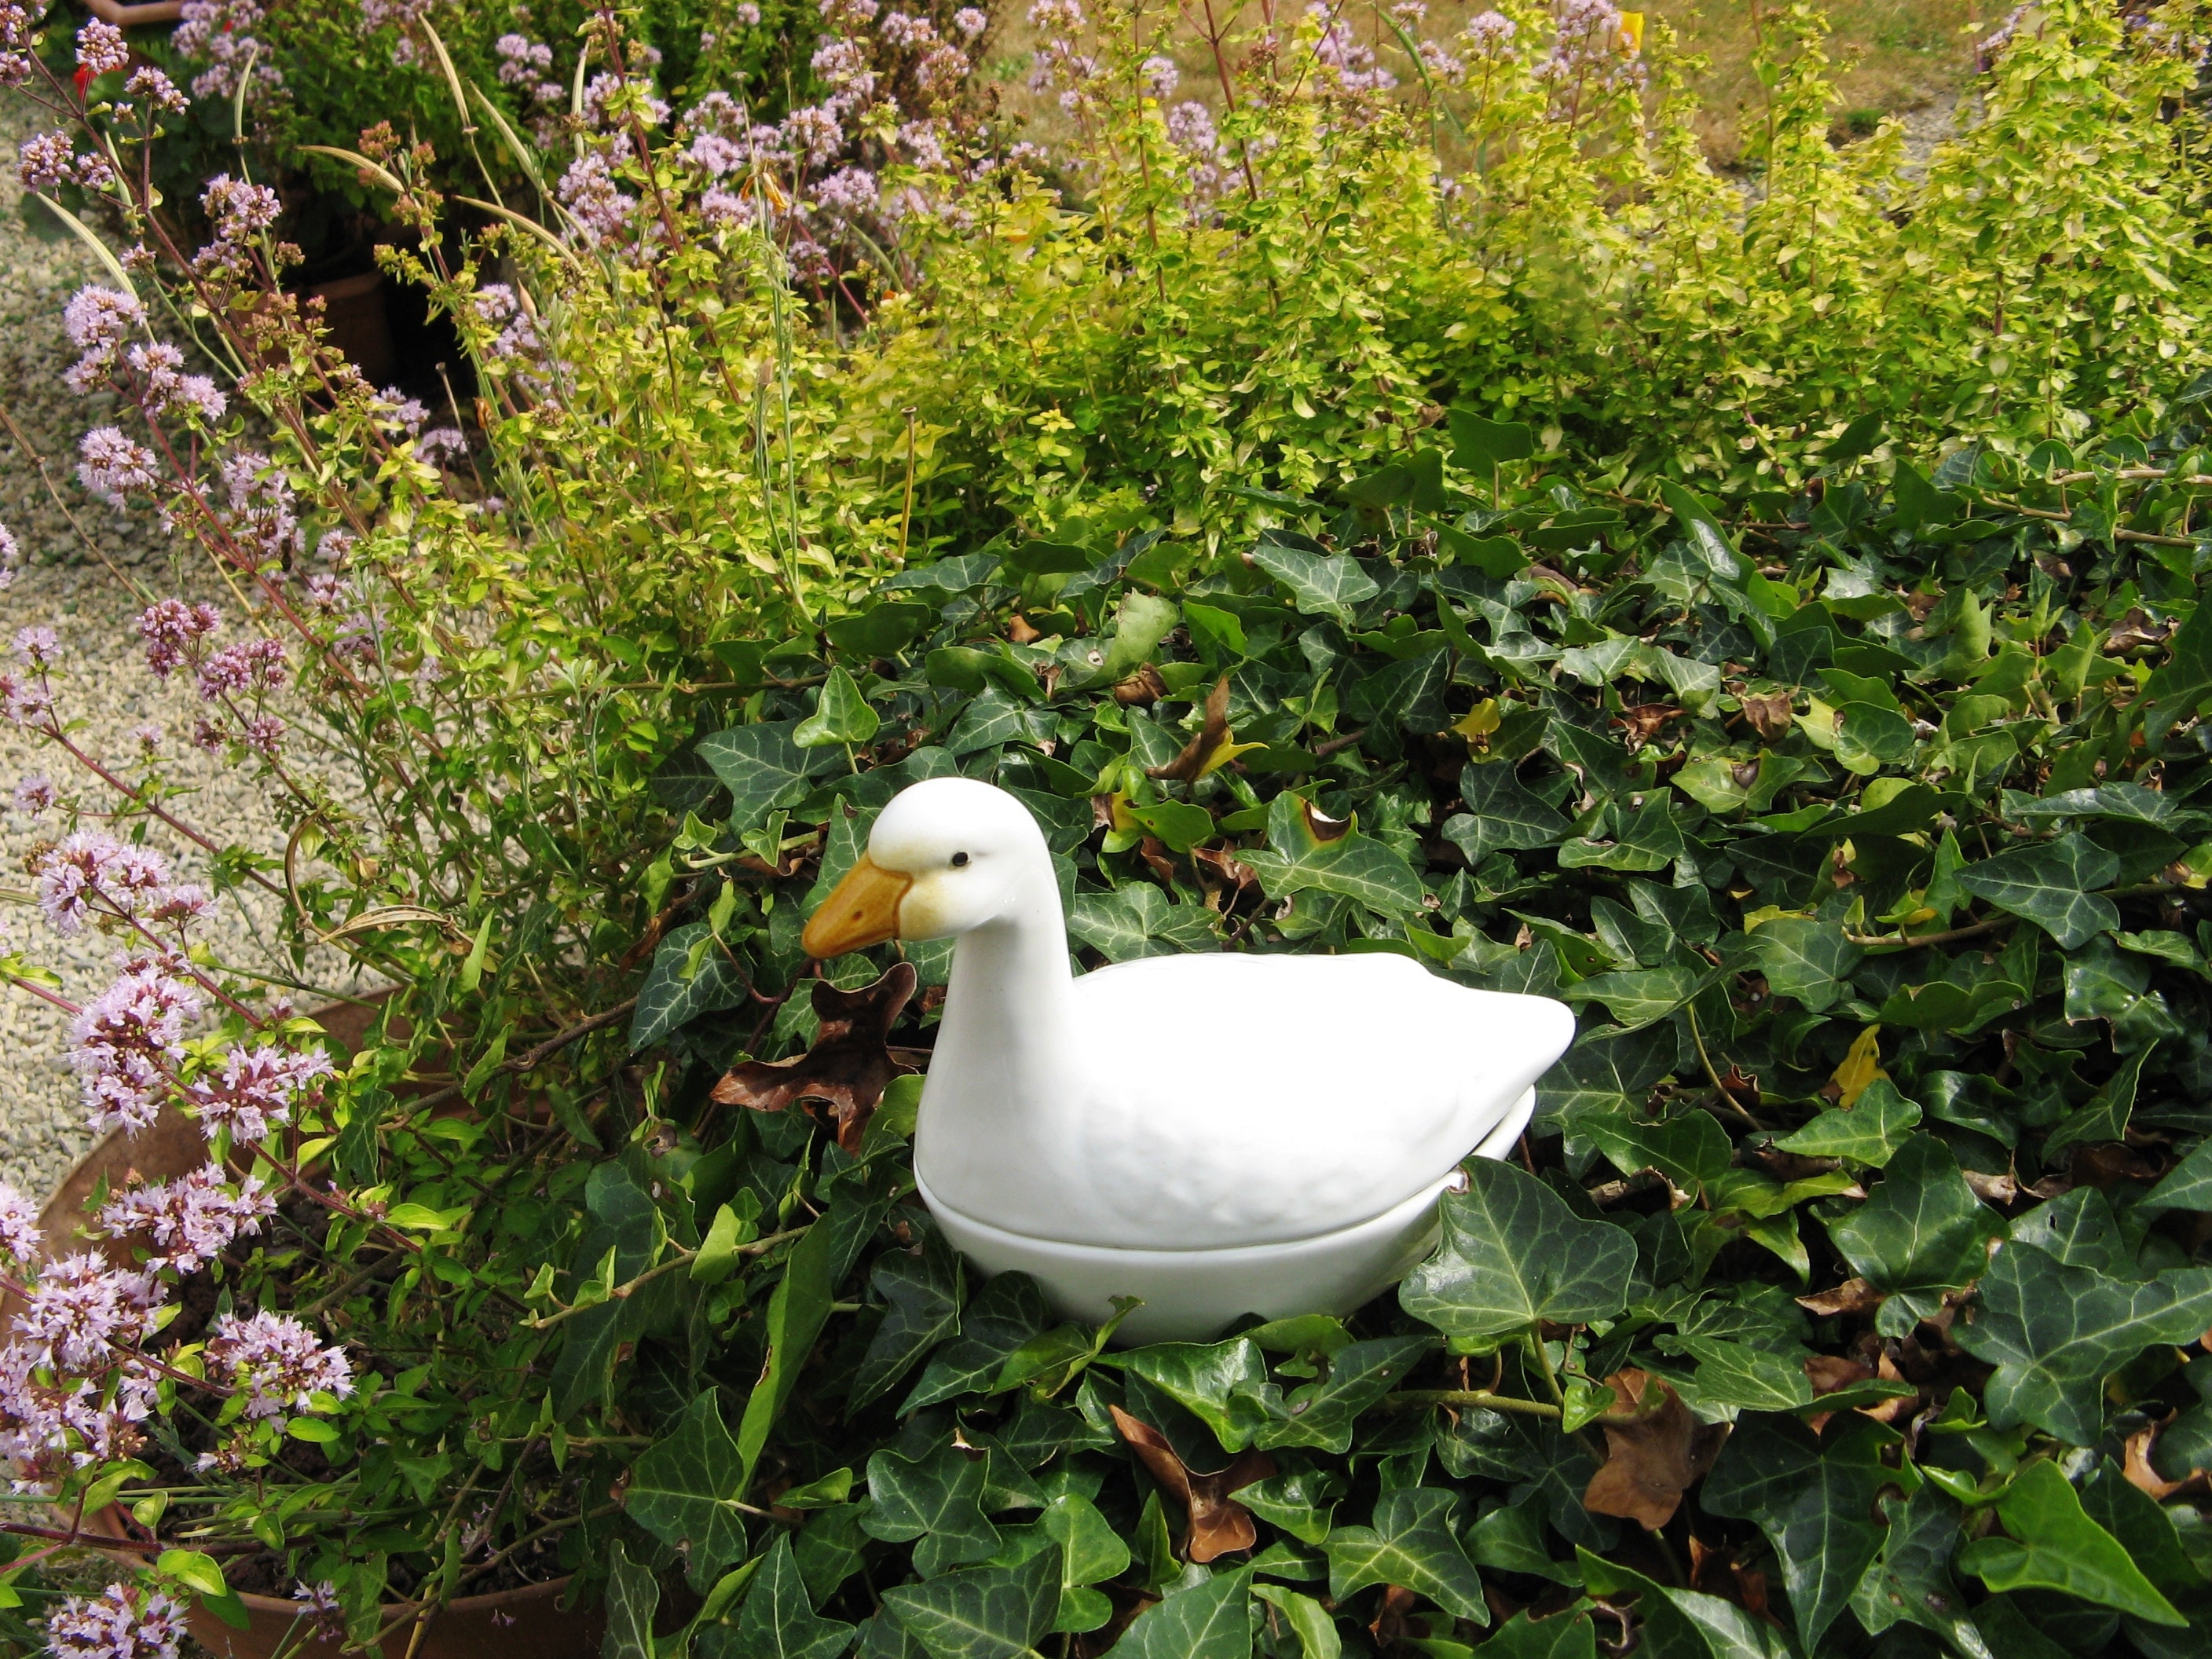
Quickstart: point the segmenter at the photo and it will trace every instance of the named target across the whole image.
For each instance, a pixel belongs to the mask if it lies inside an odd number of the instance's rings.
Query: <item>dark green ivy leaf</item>
[[[2102,1428],[2101,1386],[2105,1378],[2153,1345],[2189,1343],[2212,1324],[2212,1267],[2175,1268],[2145,1282],[2124,1283],[2092,1269],[2069,1267],[2031,1244],[2014,1241],[2000,1249],[1981,1282],[1978,1309],[1952,1333],[1960,1347],[1997,1368],[1986,1386],[1984,1401],[1991,1426],[2003,1428],[2027,1421],[2075,1445],[2094,1444]]]
[[[1252,1567],[1217,1573],[1200,1584],[1170,1591],[1165,1600],[1143,1612],[1109,1652],[1119,1659],[1249,1659],[1253,1639],[1251,1599]]]
[[[868,1486],[874,1504],[860,1524],[868,1535],[890,1542],[921,1540],[915,1550],[915,1570],[928,1578],[950,1567],[988,1559],[1000,1548],[1000,1536],[981,1511],[986,1480],[986,1460],[966,1453],[948,1440],[921,1461],[909,1460],[888,1449],[877,1452],[868,1462]]]
[[[2120,1542],[2087,1516],[2079,1497],[2055,1462],[2039,1459],[2013,1480],[1996,1504],[2007,1535],[1990,1534],[1969,1541],[1959,1553],[1959,1566],[2000,1592],[2024,1589],[2054,1589],[2156,1625],[2183,1626],[2187,1621],[2143,1575]]]
[[[1796,999],[1814,1012],[1824,1011],[1846,993],[1844,981],[1864,957],[1863,950],[1850,941],[1839,922],[1784,916],[1764,923],[1750,935],[1758,964],[1774,994]]]
[[[958,1256],[933,1226],[925,1231],[917,1251],[888,1251],[872,1270],[871,1285],[890,1306],[860,1363],[853,1384],[849,1407],[854,1411],[891,1388],[921,1357],[957,1328],[963,1290],[963,1277]]]
[[[1006,1273],[994,1276],[969,1302],[960,1320],[960,1336],[935,1352],[919,1382],[900,1407],[900,1415],[973,1391],[989,1389],[996,1380],[1007,1357],[1045,1328],[1050,1315],[1035,1281],[1024,1273]]]
[[[1059,1549],[1053,1546],[1016,1566],[974,1568],[885,1590],[883,1598],[887,1608],[933,1659],[1023,1659],[1051,1629],[1058,1611],[1062,1572]]]
[[[1930,1134],[1914,1134],[1893,1154],[1872,1195],[1850,1214],[1828,1224],[1829,1236],[1857,1274],[1884,1292],[1924,1297],[1969,1284],[1983,1270],[1986,1241],[2002,1224],[1967,1186],[1948,1146]]]
[[[695,747],[732,794],[731,825],[738,830],[750,830],[775,808],[793,806],[805,795],[811,781],[843,764],[844,754],[837,748],[803,748],[793,738],[801,722],[794,720],[740,726],[700,739]]]
[[[1381,1584],[1410,1589],[1456,1617],[1483,1626],[1491,1622],[1479,1574],[1453,1532],[1449,1518],[1459,1499],[1453,1492],[1414,1486],[1385,1492],[1377,1501],[1371,1526],[1334,1528],[1324,1544],[1329,1559],[1331,1598],[1340,1602],[1362,1588]]]
[[[1540,1321],[1573,1325],[1610,1316],[1624,1308],[1637,1258],[1634,1241],[1626,1231],[1607,1222],[1583,1220],[1546,1184],[1508,1162],[1480,1158],[1468,1162],[1468,1191],[1444,1195],[1440,1206],[1443,1237],[1437,1253],[1401,1283],[1399,1297],[1406,1310],[1455,1338],[1494,1338],[1528,1329]]]
[[[721,1419],[718,1390],[710,1387],[695,1398],[670,1433],[648,1449],[632,1468],[623,1505],[630,1517],[664,1542],[687,1552],[688,1575],[696,1585],[707,1583],[727,1564],[743,1558],[748,1547],[741,1507],[744,1470],[738,1447]]]
[[[738,1621],[717,1647],[700,1646],[700,1659],[835,1659],[848,1647],[854,1632],[852,1626],[817,1615],[797,1565],[788,1534],[779,1532],[748,1588]]]
[[[1819,1437],[1793,1416],[1759,1413],[1742,1416],[1705,1484],[1700,1503],[1712,1514],[1752,1522],[1767,1536],[1781,1559],[1796,1627],[1809,1652],[1844,1608],[1882,1545],[1884,1528],[1875,1521],[1875,1495],[1898,1476],[1882,1460],[1882,1451],[1899,1441],[1894,1431],[1851,1413],[1832,1420],[1830,1434]]]
[[[602,1659],[655,1659],[656,1650],[651,1629],[659,1597],[659,1585],[650,1567],[633,1562],[619,1538],[613,1543],[607,1592],[606,1626],[601,1648]]]
[[[2075,831],[2050,841],[2016,848],[1961,870],[1954,878],[1960,888],[2044,927],[2064,949],[2074,950],[2100,933],[2118,927],[2120,918],[2116,905],[2094,890],[2112,884],[2119,871],[2118,858]]]
[[[724,948],[710,938],[710,925],[702,920],[672,929],[657,946],[645,985],[641,988],[629,1031],[631,1053],[651,1048],[700,1015],[729,1008],[746,1000],[746,982]]]
[[[1444,838],[1460,848],[1472,867],[1496,850],[1547,848],[1562,842],[1572,829],[1570,820],[1522,787],[1512,764],[1500,761],[1481,765],[1468,764],[1461,773],[1460,791],[1466,811],[1447,817],[1441,830]]]
[[[1878,1169],[1886,1166],[1922,1118],[1919,1106],[1901,1096],[1887,1078],[1878,1078],[1860,1092],[1850,1108],[1828,1108],[1798,1130],[1771,1143],[1778,1149],[1806,1157],[1836,1157]]]
[[[1909,1622],[1935,1633],[1963,1659],[1998,1659],[1978,1629],[1949,1565],[1959,1544],[1963,1510],[1933,1481],[1926,1481],[1905,1501],[1894,1493],[1887,1495],[1888,1525],[1880,1557],[1860,1581],[1851,1601],[1852,1610],[1869,1633],[1878,1637],[1899,1622]]]
[[[1280,1402],[1283,1417],[1262,1428],[1254,1443],[1264,1449],[1311,1447],[1342,1455],[1351,1449],[1355,1419],[1401,1382],[1422,1355],[1436,1346],[1431,1337],[1386,1337],[1348,1345],[1327,1358],[1325,1377],[1295,1390]]]

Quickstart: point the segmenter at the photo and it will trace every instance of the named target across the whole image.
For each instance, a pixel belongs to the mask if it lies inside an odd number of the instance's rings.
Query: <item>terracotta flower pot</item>
[[[581,1659],[599,1652],[605,1621],[600,1609],[562,1608],[557,1604],[572,1581],[566,1576],[543,1584],[455,1599],[434,1613],[412,1659]],[[206,1161],[206,1143],[197,1123],[170,1105],[149,1129],[135,1137],[118,1131],[96,1144],[57,1186],[40,1212],[40,1226],[53,1255],[70,1251],[84,1216],[84,1203],[103,1177],[118,1188],[132,1169],[148,1179],[169,1180],[187,1173]],[[288,1599],[240,1594],[252,1621],[246,1631],[234,1629],[195,1603],[188,1620],[195,1640],[222,1659],[270,1659],[296,1631],[299,1606]],[[349,1049],[358,1046],[376,1010],[357,1005],[337,1005],[313,1012],[326,1031]],[[416,1632],[405,1605],[387,1603],[382,1613],[390,1633],[380,1645],[386,1659],[407,1659]],[[125,1535],[121,1516],[111,1510],[87,1520],[87,1528],[117,1539]],[[287,1650],[305,1656],[339,1653],[337,1640],[313,1640]],[[94,1244],[118,1265],[128,1265],[128,1246],[121,1242]],[[0,1331],[12,1325],[15,1298],[0,1298]],[[135,1566],[143,1559],[134,1553],[108,1552],[112,1560]]]

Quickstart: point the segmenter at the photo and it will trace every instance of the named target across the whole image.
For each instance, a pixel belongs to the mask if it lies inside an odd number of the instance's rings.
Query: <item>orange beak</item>
[[[808,921],[801,937],[802,948],[811,957],[825,959],[898,938],[900,906],[912,883],[911,875],[884,870],[864,853]]]

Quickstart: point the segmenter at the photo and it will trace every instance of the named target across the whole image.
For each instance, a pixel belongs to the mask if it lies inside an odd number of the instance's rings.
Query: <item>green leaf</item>
[[[721,1417],[718,1389],[710,1387],[695,1397],[670,1432],[645,1452],[633,1466],[623,1505],[631,1518],[665,1543],[686,1553],[687,1574],[695,1585],[705,1583],[730,1563],[744,1559],[748,1545],[742,1510],[745,1471],[743,1459]]]
[[[2212,1212],[2212,1137],[2202,1141],[2163,1176],[2140,1202],[2138,1208],[2185,1209]]]
[[[1559,994],[1568,1000],[1601,1002],[1613,1016],[1622,1031],[1632,1031],[1669,1017],[1722,977],[1724,970],[1668,967],[1595,975]]]
[[[2183,1542],[2174,1520],[2156,1499],[2129,1480],[2118,1465],[2107,1455],[2081,1490],[2082,1506],[2090,1518],[2119,1540],[2132,1560],[2161,1591],[2173,1597],[2196,1597],[2199,1602],[2210,1574],[2198,1565]]]
[[[741,1215],[732,1205],[726,1203],[719,1206],[707,1234],[689,1267],[689,1276],[694,1282],[712,1286],[730,1276],[744,1260],[741,1249],[757,1235],[757,1229],[750,1217]]]
[[[1954,1328],[1954,1340],[1969,1353],[1997,1367],[1985,1387],[1984,1401],[1990,1424],[2001,1429],[2027,1421],[2075,1445],[2094,1444],[2102,1430],[2101,1388],[2104,1379],[2154,1344],[2186,1344],[2212,1326],[2212,1267],[2175,1268],[2142,1282],[2123,1282],[2094,1269],[2069,1266],[2033,1244],[2014,1241],[2001,1247],[1982,1279],[1973,1318]]]
[[[842,666],[832,666],[820,688],[815,712],[799,721],[793,730],[792,741],[801,749],[866,744],[872,739],[880,725],[879,717],[866,700],[851,675]]]
[[[796,805],[805,794],[811,779],[824,775],[842,759],[834,750],[801,748],[794,738],[799,721],[787,720],[738,726],[700,739],[696,749],[732,795],[730,825],[739,831],[752,829],[773,810]]]
[[[155,1564],[156,1571],[204,1596],[222,1598],[230,1595],[221,1565],[210,1556],[201,1552],[180,1548],[162,1550]]]
[[[988,1559],[1000,1549],[1000,1535],[982,1512],[987,1464],[947,1441],[920,1460],[910,1460],[889,1449],[874,1453],[867,1466],[869,1491],[874,1504],[860,1524],[870,1536],[893,1542],[920,1540],[915,1552],[915,1571],[930,1578],[950,1567]]]
[[[1451,1529],[1450,1516],[1459,1499],[1452,1492],[1414,1486],[1385,1492],[1376,1502],[1372,1527],[1337,1527],[1326,1540],[1332,1599],[1340,1602],[1360,1589],[1380,1583],[1413,1589],[1455,1617],[1486,1626],[1491,1621],[1479,1574]]]
[[[1588,1594],[1614,1602],[1633,1601],[1639,1625],[1638,1654],[1648,1651],[1656,1659],[1796,1659],[1784,1638],[1735,1605],[1704,1593],[1664,1586],[1626,1567],[1577,1547]]]
[[[1080,890],[1067,914],[1067,932],[1080,942],[1100,951],[1111,961],[1122,962],[1155,955],[1214,948],[1218,943],[1214,914],[1200,904],[1176,904],[1150,882],[1134,881],[1105,891]]]
[[[796,1561],[789,1534],[779,1531],[750,1585],[731,1638],[721,1644],[716,1659],[836,1659],[852,1642],[854,1626],[817,1615]]]
[[[2078,1495],[2054,1462],[2039,1459],[2012,1480],[1996,1502],[1996,1512],[2008,1536],[1992,1534],[1967,1542],[1958,1554],[1960,1570],[1980,1577],[1994,1592],[2032,1588],[2057,1590],[2159,1626],[2184,1626],[2188,1621],[2142,1572],[2118,1540],[2087,1516]]]
[[[1814,1403],[1813,1387],[1801,1363],[1791,1355],[1731,1340],[1692,1335],[1660,1337],[1658,1345],[1662,1352],[1686,1353],[1699,1362],[1691,1383],[1698,1406],[1729,1407],[1747,1411],[1768,1413],[1794,1411]]]
[[[2153,674],[2145,690],[2147,705],[2144,727],[2154,738],[2185,719],[2212,693],[2212,609],[2201,601],[2167,642],[2168,658]]]
[[[657,1659],[652,1626],[659,1599],[659,1582],[649,1566],[632,1562],[621,1539],[612,1541],[606,1596],[606,1627],[601,1647],[602,1659]]]
[[[934,624],[939,613],[933,607],[916,603],[875,603],[863,611],[828,622],[823,630],[834,647],[863,661],[893,656]]]
[[[768,1352],[761,1376],[747,1400],[736,1438],[742,1465],[741,1490],[746,1487],[772,1429],[793,1390],[808,1357],[828,1318],[833,1296],[837,1244],[835,1229],[826,1224],[809,1227],[786,1259],[784,1273],[769,1299],[764,1323]]]
[[[1279,1391],[1268,1377],[1266,1363],[1257,1346],[1245,1338],[1213,1345],[1176,1343],[1155,1345],[1134,1350],[1122,1361],[1127,1370],[1153,1386],[1207,1425],[1227,1451],[1245,1449],[1262,1426],[1282,1413]]]
[[[1694,1194],[1718,1181],[1730,1165],[1731,1146],[1726,1132],[1711,1114],[1693,1109],[1660,1122],[1647,1122],[1628,1111],[1607,1110],[1578,1113],[1571,1120],[1570,1133],[1595,1145],[1623,1175],[1632,1175],[1645,1168],[1657,1169],[1676,1188]]]
[[[994,1385],[1007,1357],[1045,1328],[1050,1315],[1035,1281],[1021,1273],[1001,1273],[989,1279],[961,1315],[959,1336],[933,1354],[924,1374],[900,1408],[900,1415],[974,1391],[988,1391]]]
[[[1357,561],[1347,555],[1326,555],[1285,546],[1263,539],[1250,554],[1251,562],[1276,580],[1288,592],[1295,606],[1302,612],[1331,617],[1347,627],[1352,625],[1352,607],[1380,592],[1378,586]]]
[[[1055,1623],[1056,1629],[1074,1630],[1066,1617],[1067,1596],[1072,1590],[1116,1578],[1127,1571],[1133,1559],[1128,1547],[1088,1498],[1076,1492],[1065,1492],[1046,1507],[1038,1523],[1060,1547],[1062,1566],[1062,1615]],[[1097,1628],[1094,1623],[1081,1628]]]
[[[1283,1419],[1263,1426],[1254,1443],[1263,1449],[1311,1447],[1341,1455],[1351,1450],[1355,1419],[1404,1380],[1405,1376],[1435,1344],[1431,1337],[1417,1336],[1374,1339],[1341,1347],[1328,1358],[1326,1376],[1294,1391],[1280,1402]]]
[[[1954,878],[1960,888],[2045,928],[2063,949],[2075,950],[2099,933],[2117,928],[2121,917],[2113,902],[2092,890],[2112,884],[2120,870],[2117,856],[2075,831],[2052,840],[2017,848],[1961,870]]]
[[[1465,471],[1485,472],[1502,465],[1528,459],[1536,453],[1534,430],[1525,422],[1493,421],[1466,408],[1454,407],[1447,411],[1448,426],[1455,445],[1451,463]]]
[[[1607,1222],[1581,1220],[1550,1187],[1508,1162],[1483,1158],[1468,1161],[1468,1191],[1443,1195],[1440,1206],[1443,1237],[1436,1254],[1401,1282],[1399,1298],[1407,1312],[1457,1339],[1501,1336],[1527,1330],[1540,1321],[1573,1325],[1611,1316],[1624,1309],[1637,1259],[1634,1241],[1626,1231]]]
[[[1771,1143],[1777,1149],[1806,1157],[1835,1157],[1877,1169],[1886,1166],[1922,1119],[1919,1105],[1902,1097],[1887,1078],[1878,1078],[1860,1092],[1851,1107],[1826,1109],[1802,1127]]]
[[[659,943],[632,1017],[629,1041],[633,1054],[654,1046],[697,1017],[735,1006],[746,1000],[745,980],[724,948],[711,940],[709,924],[702,920],[672,929]]]
[[[1442,828],[1442,836],[1460,848],[1473,867],[1494,851],[1553,847],[1565,838],[1571,827],[1569,820],[1522,787],[1512,765],[1501,762],[1463,768],[1459,787],[1467,811],[1447,817]]]
[[[1854,1413],[1836,1418],[1830,1435],[1819,1437],[1793,1417],[1753,1413],[1741,1418],[1704,1486],[1700,1504],[1712,1514],[1754,1522],[1782,1559],[1792,1613],[1806,1650],[1812,1650],[1850,1601],[1854,1589],[1880,1551],[1885,1530],[1875,1520],[1875,1494],[1899,1477],[1882,1460],[1885,1449],[1899,1443],[1896,1432]]]
[[[1201,1583],[1170,1592],[1165,1600],[1141,1613],[1109,1653],[1115,1659],[1249,1659],[1253,1644],[1252,1569],[1249,1567],[1216,1573]]]
[[[2149,1043],[2129,1054],[2090,1102],[2061,1122],[2045,1139],[2040,1154],[2045,1165],[2056,1164],[2057,1153],[2065,1147],[2078,1145],[2099,1145],[2123,1141],[2131,1116],[2142,1067],[2155,1043]]]
[[[963,1279],[958,1257],[933,1226],[924,1233],[917,1250],[887,1250],[872,1269],[870,1284],[890,1309],[871,1340],[853,1382],[849,1409],[855,1411],[891,1389],[922,1356],[957,1329],[963,1291]]]
[[[1985,1242],[2001,1225],[1968,1187],[1948,1145],[1930,1134],[1911,1135],[1893,1156],[1872,1195],[1845,1217],[1828,1223],[1829,1236],[1856,1273],[1885,1292],[1929,1293],[1965,1285],[1979,1273],[1985,1258]]]
[[[1341,1640],[1331,1614],[1315,1599],[1279,1584],[1255,1582],[1251,1593],[1271,1605],[1298,1644],[1299,1659],[1340,1659]]]
[[[1572,1608],[1538,1620],[1526,1611],[1516,1614],[1487,1639],[1480,1651],[1484,1659],[1597,1659],[1596,1627],[1587,1613]]]
[[[1270,805],[1267,831],[1271,851],[1252,850],[1240,855],[1259,877],[1262,889],[1271,898],[1315,890],[1351,898],[1381,915],[1400,916],[1419,913],[1426,890],[1404,857],[1387,844],[1348,828],[1329,839],[1318,833],[1310,808],[1304,799],[1285,790]]]
[[[1061,1578],[1059,1550],[1049,1547],[1015,1566],[972,1568],[887,1589],[882,1599],[893,1615],[933,1659],[1023,1659],[1051,1629],[1058,1611]]]
[[[1936,1633],[1964,1659],[1998,1659],[1978,1628],[1949,1568],[1959,1543],[1963,1511],[1960,1504],[1933,1481],[1927,1481],[1905,1501],[1898,1494],[1884,1494],[1890,1518],[1879,1559],[1868,1570],[1853,1593],[1851,1609],[1869,1634],[1878,1637],[1899,1622],[1909,1622]]]
[[[1765,922],[1750,935],[1756,959],[1773,993],[1796,1000],[1816,1012],[1826,1009],[1847,993],[1846,980],[1864,957],[1864,950],[1850,941],[1839,922],[1785,916]]]

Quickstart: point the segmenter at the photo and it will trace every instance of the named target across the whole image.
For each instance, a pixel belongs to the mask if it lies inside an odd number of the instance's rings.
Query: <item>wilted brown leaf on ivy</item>
[[[1818,1319],[1871,1312],[1885,1300],[1887,1293],[1876,1289],[1863,1278],[1853,1278],[1826,1291],[1796,1298],[1798,1304]]]
[[[1224,1553],[1251,1548],[1257,1540],[1257,1528],[1250,1512],[1230,1494],[1276,1473],[1274,1462],[1267,1453],[1254,1449],[1243,1452],[1224,1471],[1196,1474],[1188,1469],[1163,1435],[1118,1407],[1109,1408],[1115,1428],[1160,1486],[1184,1505],[1189,1522],[1182,1553],[1192,1562],[1204,1564]]]
[[[1116,702],[1127,706],[1148,706],[1167,696],[1167,688],[1155,666],[1148,662],[1113,688],[1113,696]]]
[[[1587,1485],[1583,1503],[1592,1512],[1631,1520],[1648,1529],[1656,1529],[1673,1517],[1685,1491],[1711,1468],[1728,1435],[1727,1425],[1700,1425],[1667,1382],[1632,1366],[1606,1379],[1623,1404],[1599,1419],[1607,1438],[1608,1457]]]
[[[1687,716],[1687,710],[1671,705],[1651,703],[1626,706],[1613,718],[1613,724],[1626,729],[1629,748],[1632,750],[1650,742],[1668,722]]]
[[[889,1031],[916,988],[917,973],[912,964],[900,961],[870,985],[847,992],[820,978],[812,983],[812,1006],[821,1023],[816,1041],[805,1054],[781,1062],[747,1061],[728,1071],[711,1091],[714,1101],[763,1112],[781,1112],[799,1099],[818,1099],[830,1105],[841,1147],[857,1153],[868,1120],[891,1079],[916,1067],[896,1056],[888,1044]]]
[[[1147,775],[1158,780],[1189,783],[1206,771],[1208,761],[1222,745],[1231,741],[1226,714],[1230,684],[1225,674],[1218,682],[1206,701],[1200,729],[1166,765],[1147,769]]]

